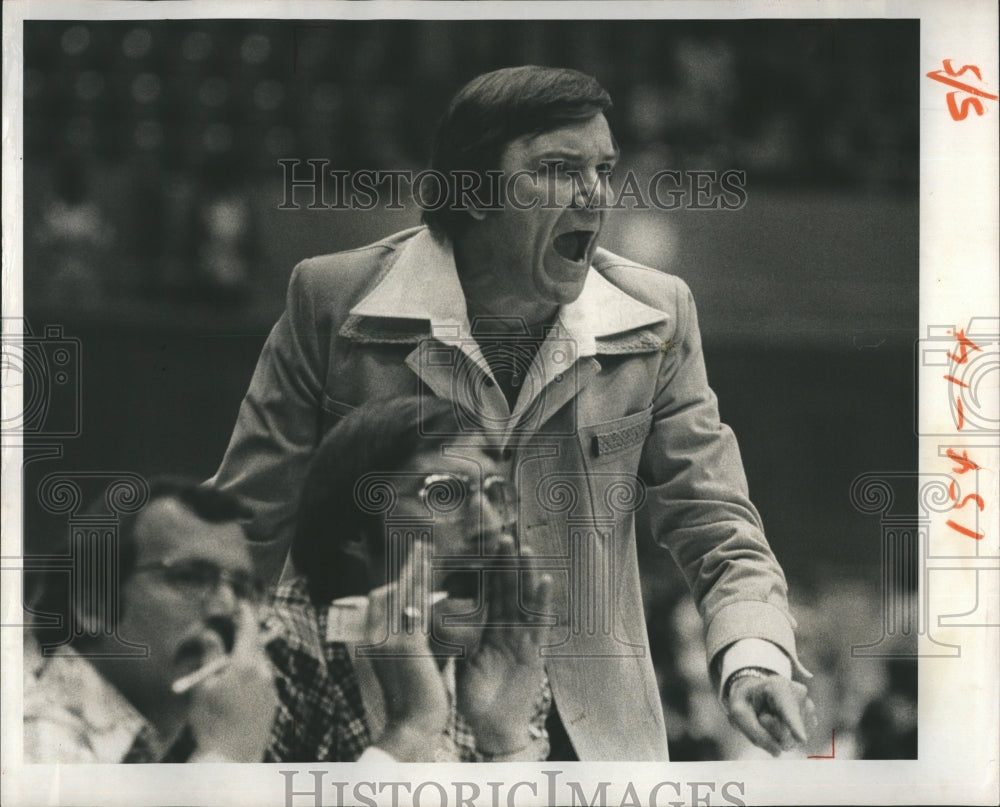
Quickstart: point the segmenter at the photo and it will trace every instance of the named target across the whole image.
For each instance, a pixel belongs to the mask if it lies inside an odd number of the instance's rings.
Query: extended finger
[[[816,729],[819,723],[819,721],[815,705],[809,696],[806,696],[803,708],[805,716],[805,721],[808,732],[810,733]]]
[[[258,636],[259,634],[257,617],[251,605],[246,602],[241,602],[238,611],[234,618],[235,626],[235,635],[231,657],[238,659],[244,659],[256,654],[259,650]]]
[[[372,642],[387,630],[390,637],[406,632],[412,634],[418,625],[422,627],[428,597],[426,579],[429,573],[430,551],[426,542],[416,541],[408,554],[396,579],[369,591],[366,624],[366,634]]]
[[[784,750],[789,750],[796,745],[795,739],[789,727],[777,716],[770,712],[765,711],[758,714],[758,721],[768,732],[781,747]]]
[[[800,743],[805,743],[808,736],[800,709],[800,704],[804,706],[804,700],[808,700],[805,687],[801,684],[781,678],[774,677],[767,682],[767,697],[771,712],[791,733],[794,739]]]
[[[549,574],[544,573],[540,577],[535,588],[530,606],[532,623],[519,626],[523,636],[521,649],[523,661],[540,656],[540,648],[549,629],[546,623],[551,612],[553,581]]]
[[[552,611],[554,582],[552,576],[547,573],[542,573],[539,577],[535,588],[531,606],[533,611],[540,617],[546,617],[550,615]],[[544,626],[544,619],[536,619],[536,625],[540,626]]]
[[[429,580],[431,572],[431,551],[428,542],[417,540],[414,544],[401,570],[397,585],[398,597],[396,604],[405,630],[410,633],[417,631],[425,632],[430,613],[430,589]]]
[[[762,726],[758,719],[756,711],[747,698],[736,690],[731,698],[729,706],[729,716],[730,722],[742,731],[745,736],[757,746],[762,748],[777,757],[782,751],[781,747],[766,728]]]
[[[518,573],[512,566],[517,556],[515,543],[511,535],[505,534],[500,537],[495,554],[498,560],[505,561],[502,569],[493,569],[488,573],[489,581],[489,607],[490,621],[495,624],[506,625],[516,620],[518,607],[517,577]]]
[[[539,577],[536,560],[530,547],[522,547],[518,570],[512,573],[513,578],[511,595],[508,632],[510,645],[515,649],[518,659],[522,662],[529,662],[538,655],[537,648],[543,626],[539,617],[539,612],[544,612],[546,602],[550,597],[551,579],[547,574],[544,581]]]

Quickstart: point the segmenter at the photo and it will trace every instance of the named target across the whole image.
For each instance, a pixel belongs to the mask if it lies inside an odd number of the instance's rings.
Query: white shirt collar
[[[445,342],[466,338],[471,334],[466,304],[450,243],[436,239],[428,230],[421,230],[406,242],[398,259],[375,288],[351,309],[351,314],[358,317],[413,319],[430,322],[433,335]],[[665,321],[665,314],[635,299],[610,282],[591,265],[580,298],[559,308],[558,317],[562,337],[576,340],[579,347],[578,356],[595,355],[596,340]],[[610,254],[598,249],[597,262]]]

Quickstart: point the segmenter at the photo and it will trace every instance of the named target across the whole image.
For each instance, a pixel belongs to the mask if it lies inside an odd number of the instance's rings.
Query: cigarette
[[[223,668],[229,663],[230,659],[228,655],[224,655],[215,658],[191,673],[173,682],[171,689],[174,694],[182,694],[186,692]]]
[[[226,666],[230,660],[230,655],[226,654],[215,658],[201,667],[173,682],[171,689],[174,694],[183,694]],[[257,640],[261,648],[282,635],[283,631],[281,624],[276,620],[267,620],[262,624]]]

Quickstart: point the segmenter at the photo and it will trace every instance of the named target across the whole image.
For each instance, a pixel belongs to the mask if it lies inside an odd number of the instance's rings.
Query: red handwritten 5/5
[[[981,83],[983,79],[979,69],[976,65],[964,65],[956,71],[949,58],[942,61],[943,69],[926,73],[927,77],[957,89],[948,93],[946,99],[948,110],[953,120],[958,121],[964,120],[968,115],[971,106],[979,117],[985,114],[985,107],[981,99],[998,100],[998,96],[990,94],[978,88],[957,79],[970,71]],[[960,93],[964,94],[958,102],[957,99]]]

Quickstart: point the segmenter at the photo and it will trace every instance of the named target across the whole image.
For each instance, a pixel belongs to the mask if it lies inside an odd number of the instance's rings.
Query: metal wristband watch
[[[732,688],[736,681],[745,678],[767,678],[778,674],[776,671],[762,667],[752,666],[748,666],[738,669],[730,674],[725,682],[722,693],[722,699],[723,703],[728,703]]]

